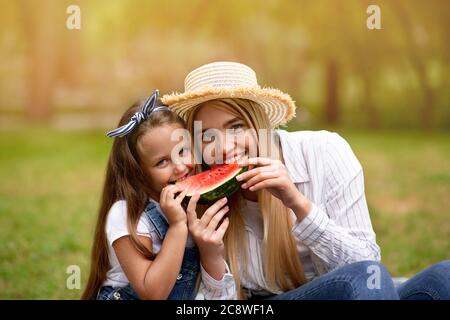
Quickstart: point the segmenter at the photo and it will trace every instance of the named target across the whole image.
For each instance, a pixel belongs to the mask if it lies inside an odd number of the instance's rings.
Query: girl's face
[[[167,124],[149,130],[138,139],[136,149],[141,161],[141,166],[149,181],[149,185],[151,189],[158,197],[162,189],[169,184],[175,182],[191,173],[193,168],[191,153],[191,146],[187,143],[183,143],[182,136],[175,140],[171,136],[173,131],[177,129],[185,129],[179,124]],[[172,152],[176,152],[178,156],[177,159],[172,159]]]
[[[248,124],[241,118],[231,113],[207,104],[206,104],[197,111],[194,121],[202,121],[202,128],[201,137],[195,137],[198,141],[202,141],[202,149],[203,161],[212,167],[219,165],[215,162],[224,163],[230,163],[235,162],[246,156],[256,157],[258,155],[249,153],[257,153],[257,140],[255,136],[249,128]],[[210,136],[209,132],[213,134],[213,140]]]

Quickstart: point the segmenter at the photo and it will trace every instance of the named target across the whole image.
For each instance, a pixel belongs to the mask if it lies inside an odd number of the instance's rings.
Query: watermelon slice
[[[186,178],[176,183],[184,189],[188,189],[186,197],[188,198],[192,197],[195,193],[200,193],[200,198],[198,203],[203,204],[207,204],[215,201],[221,198],[230,196],[239,189],[240,183],[235,177],[246,170],[246,168],[242,168],[237,164],[225,164]]]

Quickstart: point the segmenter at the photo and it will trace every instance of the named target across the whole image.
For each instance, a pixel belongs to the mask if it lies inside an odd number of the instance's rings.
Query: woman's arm
[[[322,155],[316,159],[322,159],[325,179],[325,201],[321,207],[313,203],[311,209],[304,219],[298,221],[293,230],[295,236],[311,249],[313,253],[323,261],[330,270],[349,263],[365,260],[380,260],[380,249],[376,242],[375,234],[372,227],[364,190],[364,177],[362,167],[347,142],[342,137],[335,133],[328,133],[326,141],[319,144],[312,152]]]
[[[306,198],[291,181],[284,164],[277,160],[262,158],[255,158],[242,161],[241,166],[254,165],[258,167],[244,173],[236,178],[246,182],[243,187],[255,191],[265,188],[278,198],[297,215],[297,222],[293,230],[293,234],[311,249],[314,254],[324,261],[329,270],[348,263],[364,260],[380,260],[380,253],[371,224],[364,192],[364,180],[361,166],[347,142],[341,137],[334,133],[328,133],[325,139],[318,141],[308,152],[310,157],[316,160],[315,167],[325,171],[324,176],[313,175],[313,179],[321,179],[321,181],[312,181],[316,186],[324,182],[325,197],[324,210]]]

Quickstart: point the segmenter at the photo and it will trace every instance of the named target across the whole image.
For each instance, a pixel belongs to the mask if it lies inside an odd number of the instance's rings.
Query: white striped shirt
[[[362,167],[346,140],[336,133],[325,131],[307,131],[289,132],[282,130],[277,130],[280,140],[285,164],[291,179],[299,190],[312,202],[312,209],[302,221],[295,221],[292,232],[297,242],[297,248],[307,280],[311,279],[346,264],[364,260],[380,260],[380,250],[371,223],[364,191],[364,179]],[[255,293],[264,295],[271,292],[264,278],[262,263],[262,220],[257,203],[247,201],[243,213],[247,231],[249,266],[240,266],[241,285]],[[221,280],[215,280],[202,268],[201,291],[205,299],[236,299],[237,295],[233,277],[227,265],[227,272]],[[292,211],[292,218],[297,219]]]

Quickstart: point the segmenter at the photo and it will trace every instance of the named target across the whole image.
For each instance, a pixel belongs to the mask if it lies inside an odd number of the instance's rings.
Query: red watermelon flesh
[[[239,189],[240,184],[235,177],[247,169],[241,167],[237,164],[225,164],[186,178],[175,183],[183,188],[183,190],[187,189],[188,191],[186,196],[190,197],[199,192],[200,196],[199,203],[208,203],[213,202],[223,197],[227,197],[231,195]]]

